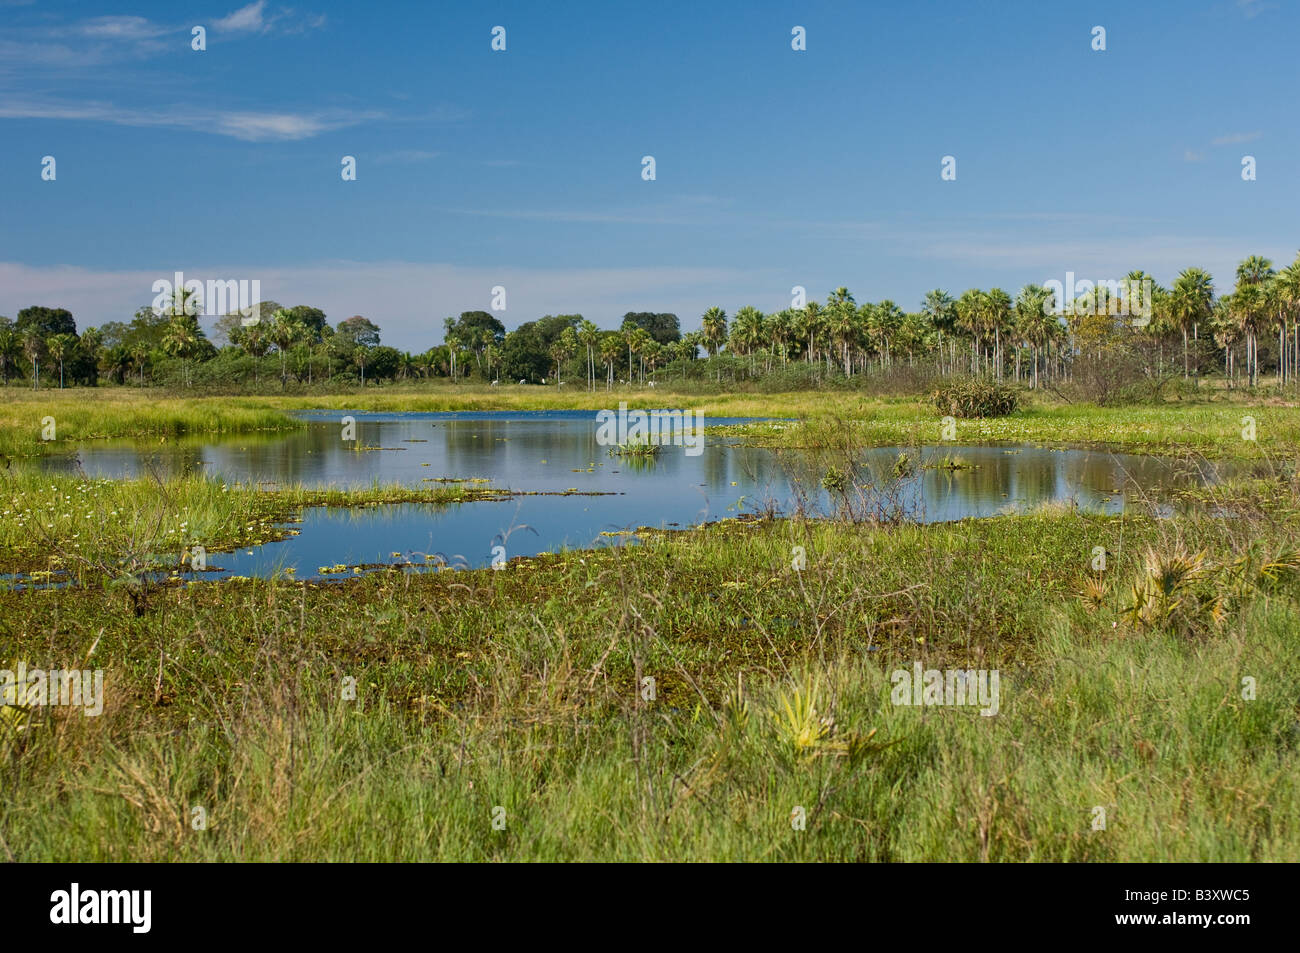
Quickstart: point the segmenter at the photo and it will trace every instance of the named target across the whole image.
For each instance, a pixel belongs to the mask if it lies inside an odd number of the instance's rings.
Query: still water
[[[528,495],[442,507],[414,504],[359,508],[307,508],[295,536],[247,550],[210,554],[209,565],[231,574],[262,577],[291,567],[299,579],[336,578],[355,566],[379,564],[426,565],[433,554],[456,566],[485,567],[494,559],[625,542],[624,532],[641,527],[674,528],[775,509],[787,513],[800,504],[815,513],[830,513],[843,500],[820,487],[828,464],[800,454],[740,446],[731,438],[710,436],[698,456],[668,445],[651,460],[612,457],[597,442],[594,412],[371,413],[332,411],[304,413],[305,429],[291,433],[145,443],[87,442],[73,456],[44,458],[43,468],[110,477],[201,472],[230,482],[344,488],[383,483],[429,488],[447,480],[487,480],[482,485],[520,491],[600,495]],[[854,462],[856,482],[891,487],[885,504],[873,497],[867,508],[882,508],[928,522],[1010,513],[1053,501],[1072,501],[1089,510],[1117,512],[1138,495],[1155,499],[1170,489],[1207,480],[1159,458],[1031,446],[949,446],[906,449],[915,469],[898,482],[888,479],[901,448],[864,450]],[[343,415],[356,419],[356,442],[343,441]],[[964,469],[926,468],[955,457]],[[708,425],[745,422],[738,419],[709,418]]]

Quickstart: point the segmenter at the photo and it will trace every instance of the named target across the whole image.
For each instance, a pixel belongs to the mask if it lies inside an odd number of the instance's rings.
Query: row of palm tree
[[[1238,350],[1244,354],[1246,383],[1256,387],[1260,376],[1259,341],[1263,334],[1275,334],[1278,381],[1295,381],[1300,363],[1300,255],[1280,272],[1263,256],[1250,256],[1237,267],[1233,292],[1217,298],[1212,276],[1196,267],[1183,270],[1167,290],[1142,271],[1132,271],[1113,288],[1103,285],[1069,302],[1057,302],[1055,292],[1041,285],[1025,285],[1014,298],[1001,288],[967,290],[956,298],[939,288],[926,293],[916,312],[905,312],[892,301],[858,304],[847,287],[838,287],[823,302],[809,301],[804,307],[765,314],[753,307],[741,307],[731,320],[719,306],[705,310],[695,340],[712,357],[724,351],[748,360],[752,372],[794,359],[836,370],[847,377],[900,364],[930,363],[939,373],[983,373],[1001,379],[1011,375],[1037,388],[1045,378],[1068,377],[1073,356],[1091,352],[1118,333],[1158,347],[1162,366],[1166,344],[1181,337],[1184,378],[1199,376],[1191,355],[1206,334],[1223,353],[1225,376],[1235,377]]]

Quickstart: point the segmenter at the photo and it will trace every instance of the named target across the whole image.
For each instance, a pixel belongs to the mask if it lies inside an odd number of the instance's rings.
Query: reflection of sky
[[[508,556],[530,555],[566,546],[579,548],[611,542],[599,534],[645,526],[686,526],[754,510],[767,501],[790,505],[793,479],[815,490],[811,503],[824,508],[830,501],[818,485],[827,464],[812,464],[799,455],[738,446],[711,437],[700,456],[688,456],[682,447],[665,446],[650,463],[611,456],[596,442],[595,412],[353,414],[359,445],[386,448],[359,453],[341,439],[343,411],[306,414],[308,428],[291,434],[241,435],[225,439],[133,444],[89,443],[80,448],[79,461],[89,475],[115,476],[200,470],[230,481],[346,487],[375,483],[435,486],[428,478],[487,478],[493,486],[519,490],[575,490],[617,494],[597,497],[523,496],[504,502],[477,502],[443,509],[414,505],[358,509],[307,509],[298,536],[246,553],[212,555],[211,564],[242,575],[264,574],[279,565],[295,567],[300,578],[315,576],[318,566],[395,561],[392,552],[461,556],[472,566],[488,565],[495,538],[518,526],[505,543]],[[1162,459],[1093,451],[988,446],[922,448],[920,464],[951,456],[975,467],[956,471],[921,469],[897,486],[904,511],[923,521],[943,521],[1029,508],[1048,501],[1072,500],[1085,509],[1119,512],[1133,483],[1152,490],[1196,481]],[[858,482],[880,482],[890,473],[901,448],[877,448],[861,452]],[[71,467],[68,459],[46,458],[41,465],[54,470]],[[738,421],[710,418],[709,424]]]

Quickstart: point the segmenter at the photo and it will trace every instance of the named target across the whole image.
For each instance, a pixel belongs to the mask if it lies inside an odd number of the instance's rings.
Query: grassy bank
[[[942,420],[929,406],[914,402],[892,402],[865,407],[856,415],[829,407],[795,425],[777,422],[733,426],[726,431],[757,445],[790,448],[933,445],[948,442],[958,445],[991,442],[1010,442],[1059,447],[1093,447],[1133,453],[1169,455],[1195,454],[1213,458],[1261,459],[1270,455],[1290,455],[1300,443],[1300,408],[1278,404],[1209,403],[1106,408],[1087,405],[1035,405],[1005,417],[986,419],[956,419],[953,439],[944,440]],[[1253,420],[1253,440],[1244,437]]]
[[[171,397],[145,389],[103,388],[35,391],[24,388],[0,388],[0,457],[29,457],[66,448],[72,442],[104,438],[163,438],[188,434],[224,434],[290,430],[302,424],[259,399]],[[47,418],[53,418],[53,439],[46,439]]]
[[[110,567],[133,568],[144,562],[175,566],[186,547],[198,544],[213,552],[263,543],[294,531],[280,525],[295,522],[301,509],[311,506],[361,507],[400,503],[421,503],[438,506],[510,496],[507,492],[475,484],[444,484],[429,488],[379,484],[347,490],[306,488],[298,484],[267,489],[223,482],[200,475],[162,479],[107,480],[38,472],[16,468],[0,472],[0,572],[61,569],[96,576],[111,574]]]
[[[1094,517],[1060,507],[1032,515],[922,527],[769,522],[650,536],[641,547],[545,557],[494,570],[414,576],[386,572],[330,587],[261,580],[166,590],[138,617],[112,591],[62,590],[0,594],[0,645],[31,664],[104,667],[105,713],[36,712],[0,742],[9,795],[0,806],[0,850],[17,859],[380,859],[1291,860],[1300,852],[1300,735],[1294,687],[1299,679],[1295,568],[1265,572],[1294,546],[1295,516],[1241,484],[1230,520],[1212,507],[1171,520]],[[914,664],[1001,671],[1000,713],[983,718],[974,707],[916,707],[891,703],[891,672]],[[1103,573],[1089,566],[1097,545],[1111,554]],[[1182,574],[1180,559],[1204,550],[1208,557]],[[805,548],[806,568],[793,569],[794,546]],[[207,829],[194,830],[194,807],[204,808]],[[807,817],[804,831],[790,823],[796,807]],[[1131,612],[1137,582],[1146,609]]]
[[[0,454],[19,457],[65,449],[72,442],[100,437],[165,437],[183,434],[222,434],[283,430],[302,426],[291,415],[295,410],[324,409],[393,412],[501,410],[597,410],[616,407],[621,400],[640,408],[677,407],[701,411],[708,417],[774,417],[799,419],[802,423],[764,423],[733,428],[733,432],[756,444],[783,447],[872,446],[934,444],[942,441],[941,418],[922,398],[881,398],[842,392],[704,394],[640,388],[587,392],[579,387],[457,386],[445,384],[377,389],[348,393],[220,398],[160,398],[150,391],[122,388],[58,392],[11,389],[0,393]],[[956,421],[956,443],[1006,441],[1058,446],[1092,446],[1132,452],[1254,459],[1300,446],[1300,407],[1275,399],[1246,399],[1210,391],[1205,401],[1107,408],[1034,399],[1027,408],[1006,418]],[[41,421],[46,415],[56,418],[56,441],[41,441]],[[1250,417],[1255,440],[1244,439]]]

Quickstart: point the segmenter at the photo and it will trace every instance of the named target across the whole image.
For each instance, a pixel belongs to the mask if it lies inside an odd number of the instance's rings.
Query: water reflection
[[[320,568],[385,563],[425,565],[426,554],[461,557],[470,567],[490,565],[494,538],[502,536],[508,557],[622,541],[617,533],[642,526],[677,527],[773,508],[786,513],[799,504],[814,512],[830,512],[847,498],[824,490],[821,479],[835,462],[802,454],[743,447],[723,438],[708,438],[703,454],[689,457],[681,447],[664,447],[651,461],[612,456],[596,442],[595,412],[372,414],[354,412],[358,441],[343,441],[342,411],[306,414],[308,425],[300,432],[138,443],[87,443],[74,456],[42,459],[41,467],[107,477],[204,472],[228,481],[334,487],[367,486],[375,482],[427,486],[436,480],[486,478],[495,486],[522,491],[602,492],[611,496],[520,496],[504,502],[479,502],[446,508],[416,505],[305,511],[298,536],[237,553],[213,554],[210,564],[239,575],[268,575],[277,568],[292,567],[299,579],[321,576]],[[897,512],[925,522],[982,517],[1066,500],[1093,511],[1118,512],[1137,494],[1157,500],[1170,488],[1205,482],[1209,476],[1159,458],[1028,446],[943,447],[866,449],[852,461],[850,497],[884,497]],[[911,460],[911,474],[894,480],[895,461],[905,451]]]

